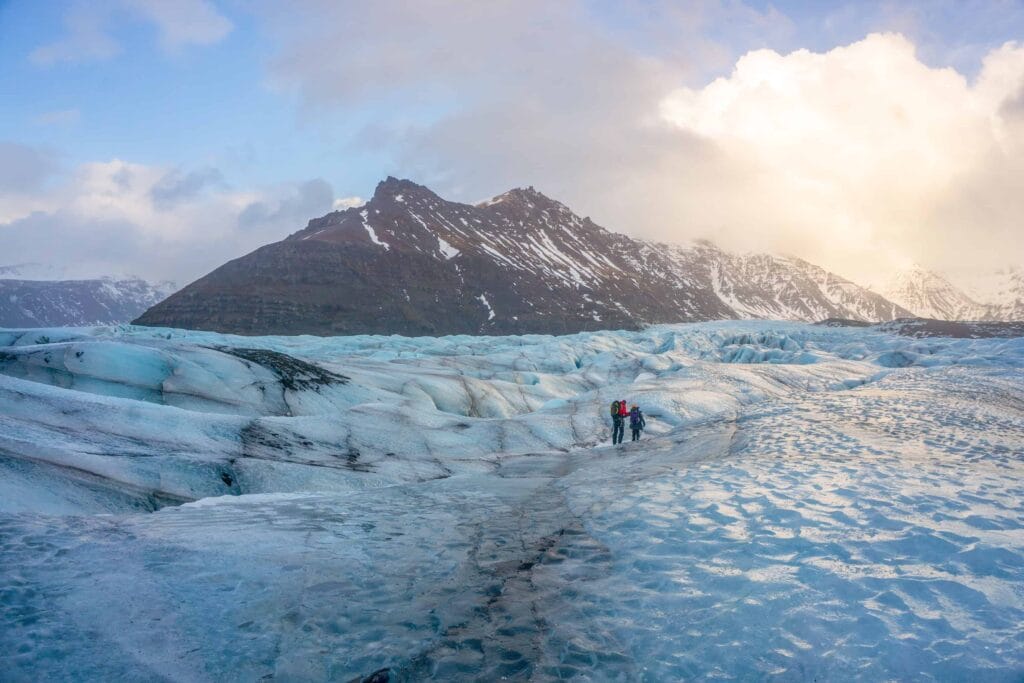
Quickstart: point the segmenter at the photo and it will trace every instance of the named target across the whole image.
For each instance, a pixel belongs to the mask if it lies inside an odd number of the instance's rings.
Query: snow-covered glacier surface
[[[134,327],[0,331],[0,679],[7,680],[592,680],[1022,680],[1024,658],[1024,339],[910,339],[872,330],[761,322],[722,322],[570,336],[407,338],[243,337]],[[639,403],[649,418],[643,441],[610,447],[606,408],[617,397]]]

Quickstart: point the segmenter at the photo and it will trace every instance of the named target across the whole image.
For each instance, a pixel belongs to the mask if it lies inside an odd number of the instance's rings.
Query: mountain
[[[883,296],[923,318],[951,321],[1015,321],[1024,320],[1024,272],[1013,268],[992,273],[984,279],[984,286],[975,288],[977,295],[971,296],[951,283],[941,275],[917,265],[897,273],[883,289]]]
[[[687,265],[698,273],[707,273],[716,295],[740,318],[784,319],[815,322],[831,318],[840,318],[864,321],[883,321],[908,316],[909,312],[878,295],[822,268],[795,257],[760,254],[734,255],[703,241],[690,251],[693,255]],[[686,254],[680,254],[681,260],[685,263]]]
[[[637,329],[645,324],[772,316],[806,321],[829,317],[884,321],[910,314],[882,297],[799,259],[766,255],[732,255],[703,240],[686,247],[647,242],[611,232],[531,188],[514,189],[476,206],[449,201],[410,181],[389,178],[379,184],[369,203],[311,220],[305,229],[224,265],[147,311],[136,323],[249,334],[402,334],[406,335],[564,333],[601,329]]]
[[[995,273],[996,285],[993,291],[986,299],[993,310],[993,317],[1000,320],[1017,321],[1024,321],[1024,269],[1018,268],[1009,268]]]
[[[163,299],[175,289],[172,283],[154,285],[139,279],[121,279],[103,278],[95,279],[50,281],[25,279],[0,279],[0,327],[28,327],[81,326],[128,322],[150,307]],[[6,272],[24,272],[7,265]]]
[[[991,312],[988,307],[975,301],[940,275],[916,265],[894,275],[882,292],[885,297],[914,313],[917,317],[942,320],[986,320]]]

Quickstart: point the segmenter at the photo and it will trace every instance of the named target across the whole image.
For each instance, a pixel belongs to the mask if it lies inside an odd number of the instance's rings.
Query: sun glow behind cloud
[[[664,119],[709,141],[754,180],[732,205],[720,207],[718,221],[730,241],[738,241],[741,233],[751,229],[772,234],[767,241],[777,248],[795,251],[837,269],[869,276],[925,254],[948,269],[1024,254],[1019,214],[993,217],[984,206],[993,202],[1022,209],[1019,188],[970,188],[981,177],[1014,172],[1014,159],[1024,144],[1018,113],[1007,110],[1024,88],[1024,49],[1011,43],[989,53],[974,84],[950,68],[930,68],[917,59],[914,44],[899,34],[875,34],[855,43],[820,54],[802,50],[785,55],[762,49],[742,56],[732,73],[699,89],[679,89],[660,104]],[[972,250],[941,254],[935,246],[972,246]],[[990,195],[978,206],[977,189]]]

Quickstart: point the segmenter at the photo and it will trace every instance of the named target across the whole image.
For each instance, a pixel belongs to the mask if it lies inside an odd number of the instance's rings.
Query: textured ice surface
[[[1024,663],[1024,339],[901,338],[876,331],[761,322],[729,322],[557,337],[339,338],[254,338],[131,327],[0,332],[0,680],[348,680],[385,669],[393,680],[591,679],[1022,680]],[[617,397],[640,403],[649,419],[643,442],[608,447],[607,405]]]

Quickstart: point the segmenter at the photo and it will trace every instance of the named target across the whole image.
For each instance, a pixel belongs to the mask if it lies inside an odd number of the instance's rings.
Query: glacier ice
[[[906,338],[876,330],[755,321],[731,321],[554,337],[246,337],[128,326],[43,330],[0,330],[0,668],[3,680],[348,680],[386,669],[393,680],[587,679],[664,681],[683,678],[1021,680],[1024,669],[1024,339]],[[650,425],[642,441],[611,448],[606,406],[620,397],[643,405]]]

